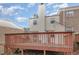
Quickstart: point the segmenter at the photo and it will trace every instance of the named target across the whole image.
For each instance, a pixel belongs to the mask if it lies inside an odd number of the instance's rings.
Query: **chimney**
[[[39,26],[40,28],[39,27],[40,31],[45,31],[45,4],[44,3],[40,3],[38,9],[38,16]]]
[[[38,13],[39,19],[41,17],[45,17],[45,4],[44,3],[40,3],[38,9]]]

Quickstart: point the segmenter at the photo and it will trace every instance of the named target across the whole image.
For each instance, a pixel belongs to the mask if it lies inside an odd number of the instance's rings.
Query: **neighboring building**
[[[45,5],[42,3],[41,3],[38,8],[38,15],[34,15],[32,19],[31,17],[29,22],[30,26],[30,31],[35,32],[42,32],[49,31],[60,32],[65,31],[65,26],[59,23],[59,18],[60,16],[59,15],[45,16]]]
[[[23,33],[25,31],[23,29],[10,22],[2,20],[0,20],[0,54],[3,54],[4,52],[5,39],[5,34],[12,33]]]
[[[59,11],[60,13],[60,23],[65,25],[66,27],[72,28],[73,31],[75,32],[79,32],[79,6],[75,7],[70,7],[64,8]],[[67,32],[69,29],[67,31],[67,28],[66,28]]]

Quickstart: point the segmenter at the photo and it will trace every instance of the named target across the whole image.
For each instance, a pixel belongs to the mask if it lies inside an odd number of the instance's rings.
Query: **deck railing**
[[[73,46],[73,41],[74,41],[73,37],[72,32],[42,32],[38,33],[22,33],[10,34],[6,34],[5,37],[6,45],[18,44],[22,44],[26,45],[30,44],[31,45],[46,46],[53,47],[62,47],[69,48],[67,47],[72,48]]]
[[[77,42],[79,42],[79,34],[75,34],[76,43]]]

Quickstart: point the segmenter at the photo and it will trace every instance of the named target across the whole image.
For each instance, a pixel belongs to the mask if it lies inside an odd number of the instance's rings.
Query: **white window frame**
[[[68,16],[69,17],[74,15],[74,11],[72,10],[67,11],[65,12],[66,16]]]

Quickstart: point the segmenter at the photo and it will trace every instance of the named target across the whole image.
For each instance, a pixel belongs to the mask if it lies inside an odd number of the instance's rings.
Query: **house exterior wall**
[[[62,32],[62,31],[65,31],[65,26],[59,23],[59,15],[54,15],[54,16],[45,16],[45,21],[44,21],[45,23],[42,22],[42,19],[40,23],[39,21],[38,18],[35,18],[35,19],[30,19],[29,24],[30,24],[30,31],[33,31],[33,32],[40,32],[41,31],[41,29],[43,29],[44,31],[53,31],[56,32],[56,31],[59,32],[59,31]],[[35,25],[33,24],[33,22],[35,20],[37,21],[37,24]],[[55,21],[55,23],[52,24],[51,21]],[[43,24],[44,28],[41,28],[40,25],[42,26]],[[44,29],[45,28],[45,29]],[[43,31],[42,32],[43,32]]]
[[[46,30],[49,31],[60,32],[65,31],[65,29],[64,25],[60,24],[59,21],[59,15],[53,15],[55,16],[46,17]],[[55,21],[55,23],[51,23],[51,21]]]
[[[66,24],[65,25],[66,27],[70,27],[73,28],[73,31],[78,32],[79,32],[79,7],[74,7],[72,8],[66,8],[60,11],[60,23]],[[69,12],[70,12],[70,13],[69,14]]]
[[[40,30],[40,28],[38,22],[39,24],[38,19],[39,18],[34,19],[36,18],[32,19],[29,20],[30,31],[35,32],[41,31]],[[37,22],[37,24],[35,26],[33,23],[34,20],[38,21]]]
[[[56,28],[55,26],[55,32],[65,32],[65,26],[64,26],[60,24],[55,24]]]
[[[46,21],[55,20],[57,22],[59,22],[59,15],[54,15],[52,16],[46,16]]]

